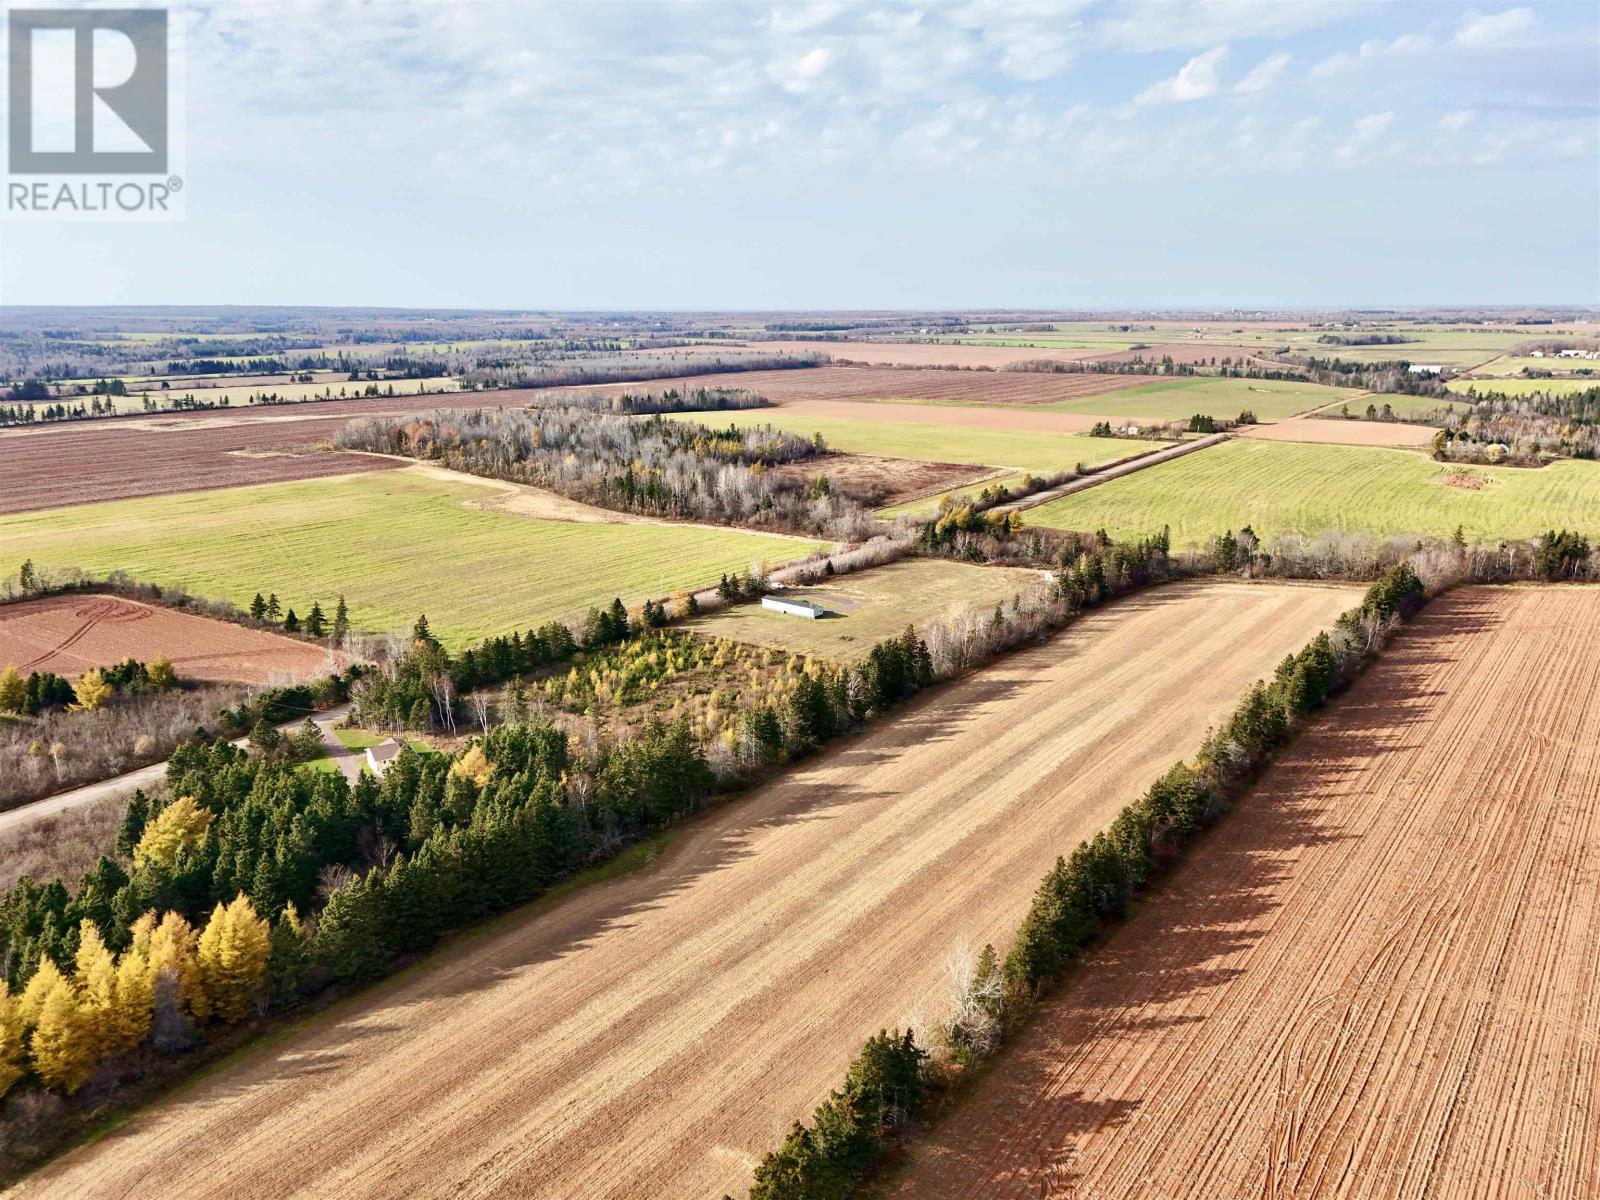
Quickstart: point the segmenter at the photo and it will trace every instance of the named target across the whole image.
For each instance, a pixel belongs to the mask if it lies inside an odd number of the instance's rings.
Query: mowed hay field
[[[1536,469],[1445,465],[1407,450],[1243,440],[1230,441],[1031,509],[1024,516],[1030,525],[1079,530],[1107,529],[1114,537],[1135,536],[1170,526],[1174,546],[1184,546],[1248,524],[1260,535],[1292,531],[1312,536],[1329,529],[1382,535],[1425,534],[1450,537],[1459,526],[1468,539],[1522,539],[1562,526],[1600,533],[1600,463],[1564,459]]]
[[[518,913],[220,1069],[19,1184],[18,1196],[337,1196],[349,1200],[409,1193],[605,1200],[742,1195],[757,1159],[834,1087],[865,1038],[882,1026],[934,1020],[942,1011],[946,963],[954,947],[1004,939],[1055,856],[1096,830],[1235,706],[1245,688],[1354,601],[1357,588],[1232,584],[1163,586],[1087,615],[1058,637],[927,696],[771,784],[685,828],[650,866]]]
[[[689,621],[686,627],[702,634],[775,647],[806,656],[844,662],[861,657],[879,640],[900,635],[906,628],[971,609],[992,612],[994,606],[1043,585],[1040,571],[982,566],[932,559],[908,559],[823,582],[784,590],[778,598],[808,600],[828,609],[828,615],[814,620],[764,609],[759,603],[741,604]]]
[[[1297,415],[1320,407],[1347,402],[1366,394],[1358,389],[1340,388],[1305,382],[1240,378],[1174,377],[1115,392],[1049,403],[1043,406],[1051,411],[1092,414],[1117,419],[1156,421],[1182,420],[1196,414],[1235,420],[1243,410],[1251,410],[1259,420],[1268,421]]]
[[[435,633],[451,646],[575,614],[619,596],[629,603],[715,582],[722,572],[746,571],[755,560],[774,565],[804,557],[821,543],[712,527],[637,521],[611,523],[552,520],[489,509],[517,490],[503,484],[412,467],[363,475],[134,499],[0,517],[0,551],[8,562],[31,558],[41,567],[76,567],[98,574],[120,569],[141,580],[183,586],[195,594],[246,605],[256,592],[274,592],[303,617],[315,599],[329,615],[338,594],[345,594],[355,627],[378,632],[409,626],[425,611]]]
[[[47,671],[70,677],[96,666],[112,666],[131,657],[147,662],[166,656],[180,678],[254,683],[303,678],[340,668],[335,656],[322,648],[292,638],[108,595],[81,594],[55,596],[0,606],[0,668],[13,665],[22,673]]]
[[[911,1160],[891,1193],[906,1198],[1096,1197],[1105,1200],[1210,1200],[1214,1197],[1382,1197],[1386,1200],[1586,1200],[1600,1194],[1600,645],[1600,588],[1463,589],[1435,602],[1158,889],[1080,966]]]

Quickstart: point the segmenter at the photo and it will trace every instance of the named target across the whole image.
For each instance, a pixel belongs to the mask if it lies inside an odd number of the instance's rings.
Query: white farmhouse
[[[388,766],[398,756],[403,744],[394,738],[389,738],[365,750],[366,764],[375,776],[382,777]]]
[[[806,600],[795,598],[785,598],[774,596],[765,596],[762,600],[762,607],[767,610],[810,619],[816,619],[824,615],[826,610],[818,605]]]

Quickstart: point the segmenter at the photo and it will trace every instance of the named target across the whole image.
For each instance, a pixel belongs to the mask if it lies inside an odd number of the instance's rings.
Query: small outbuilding
[[[762,600],[762,607],[767,610],[810,619],[816,619],[824,615],[826,611],[819,605],[803,599],[766,596]]]
[[[395,738],[389,738],[366,749],[365,754],[368,767],[377,777],[382,777],[388,766],[398,755],[403,744]]]

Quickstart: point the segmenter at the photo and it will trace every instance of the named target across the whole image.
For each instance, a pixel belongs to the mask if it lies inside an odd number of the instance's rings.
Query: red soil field
[[[881,1026],[933,1018],[943,1010],[946,962],[957,945],[980,946],[1014,927],[1053,856],[1095,830],[1236,704],[1244,689],[1353,602],[1354,588],[1233,584],[1165,586],[1089,614],[1059,635],[929,695],[682,830],[651,865],[491,922],[407,971],[211,1071],[98,1140],[49,1164],[16,1187],[16,1196],[225,1198],[426,1196],[617,1200],[744,1195],[756,1160],[836,1085],[864,1039]]]
[[[1435,602],[1103,946],[1082,963],[909,1161],[889,1191],[899,1197],[1205,1199],[1220,1197],[1587,1200],[1600,1194],[1600,644],[1600,587],[1464,589]]]
[[[15,665],[21,672],[48,671],[71,678],[95,666],[110,666],[132,657],[147,663],[160,656],[168,657],[180,678],[265,684],[326,673],[338,667],[329,652],[298,640],[109,595],[83,594],[55,596],[0,606],[0,668]]]
[[[1046,404],[1148,385],[1151,379],[1137,375],[1057,374],[1022,372],[831,366],[827,367],[698,376],[680,380],[662,381],[648,386],[717,386],[746,388],[781,404],[796,400],[903,399],[970,403],[975,402],[1021,405]],[[647,386],[640,384],[592,385],[610,395]]]

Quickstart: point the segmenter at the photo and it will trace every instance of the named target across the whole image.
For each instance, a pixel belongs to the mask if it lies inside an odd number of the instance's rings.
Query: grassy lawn
[[[977,428],[971,426],[912,423],[787,415],[781,408],[714,414],[714,420],[702,413],[686,414],[684,418],[721,427],[731,423],[742,427],[768,425],[806,435],[820,433],[831,450],[913,460],[1006,467],[1038,473],[1071,467],[1080,462],[1095,464],[1116,460],[1137,452],[1149,443],[1126,439],[1108,439],[1061,433]]]
[[[1250,409],[1263,421],[1286,417],[1363,394],[1358,389],[1338,388],[1295,381],[1194,377],[1173,377],[1139,387],[1038,406],[1042,410],[1099,415],[1115,419],[1140,419],[1150,421],[1180,420],[1196,414],[1235,419],[1243,409]]]
[[[908,559],[807,587],[788,590],[784,595],[809,599],[827,609],[830,615],[813,620],[767,610],[757,604],[742,604],[692,620],[686,627],[699,633],[778,648],[816,658],[845,662],[860,656],[879,640],[900,634],[908,624],[917,625],[971,606],[987,610],[1042,581],[1038,571],[971,565],[940,560]]]
[[[1581,359],[1565,359],[1552,355],[1540,357],[1507,355],[1476,367],[1473,373],[1480,376],[1501,377],[1517,376],[1525,369],[1571,373],[1580,370],[1600,371],[1600,361]]]
[[[757,559],[771,566],[802,557],[818,544],[769,535],[664,523],[606,524],[547,520],[471,507],[468,502],[500,494],[484,483],[442,480],[410,469],[109,502],[0,517],[0,547],[7,563],[31,558],[42,567],[76,567],[99,574],[120,569],[141,580],[184,586],[196,594],[247,605],[256,592],[274,592],[303,618],[315,599],[331,617],[338,595],[346,596],[354,626],[377,632],[408,626],[425,611],[436,635],[455,647],[482,637],[573,615],[618,595],[629,603],[716,581],[722,572],[744,571]]]
[[[1410,533],[1449,536],[1459,525],[1470,539],[1526,538],[1549,528],[1569,527],[1600,534],[1600,463],[1563,460],[1538,469],[1443,466],[1416,452],[1375,448],[1234,440],[1043,505],[1024,514],[1029,525],[1084,530],[1105,527],[1114,537],[1143,534],[1170,524],[1174,546],[1180,547],[1249,524],[1261,535],[1290,530],[1312,535],[1329,529],[1389,535]],[[1465,476],[1478,485],[1478,491],[1444,482],[1453,476]]]
[[[333,731],[337,739],[348,749],[359,751],[377,745],[386,739],[387,735],[362,729],[353,729],[337,728]]]

